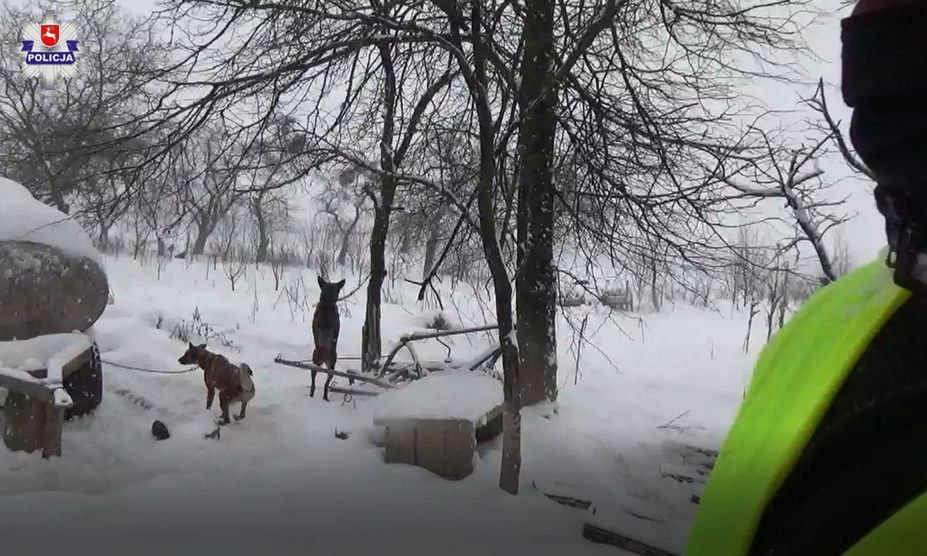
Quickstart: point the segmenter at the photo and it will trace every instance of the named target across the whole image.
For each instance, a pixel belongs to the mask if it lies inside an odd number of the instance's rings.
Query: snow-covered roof
[[[68,255],[79,257],[86,257],[99,262],[99,255],[88,235],[74,219],[54,208],[35,199],[25,187],[16,182],[0,176],[0,241],[8,240],[27,241],[46,245],[60,249]]]
[[[425,418],[440,419],[464,419],[478,421],[488,412],[503,402],[502,384],[497,380],[484,373],[476,371],[442,371],[433,373],[408,385],[382,393],[370,401],[375,419]]]
[[[91,347],[91,341],[89,337],[81,333],[64,333],[46,335],[26,340],[0,342],[0,369],[23,372],[48,369],[48,381],[57,382],[62,381],[62,368]]]

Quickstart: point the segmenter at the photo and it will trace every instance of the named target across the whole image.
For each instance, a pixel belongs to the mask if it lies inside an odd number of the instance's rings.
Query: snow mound
[[[4,341],[0,342],[0,366],[26,371],[33,371],[43,369],[56,370],[60,373],[60,367],[90,348],[91,342],[87,335],[79,333],[63,333],[46,335],[24,340]]]
[[[503,402],[502,385],[496,380],[482,372],[460,371],[444,371],[431,374],[408,385],[382,394],[371,400],[370,405],[375,418],[393,419],[410,418],[460,419],[477,421],[488,412]]]
[[[67,215],[54,208],[36,200],[25,187],[16,182],[0,176],[0,241],[27,241],[46,245],[57,248],[69,255],[77,257],[87,257],[99,263],[100,259],[98,253],[89,237],[78,223]]]

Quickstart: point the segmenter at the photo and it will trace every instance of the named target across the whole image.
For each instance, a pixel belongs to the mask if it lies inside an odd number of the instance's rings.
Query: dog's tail
[[[253,394],[256,391],[252,377],[254,372],[247,364],[243,363],[239,365],[240,371],[240,380],[243,391]]]

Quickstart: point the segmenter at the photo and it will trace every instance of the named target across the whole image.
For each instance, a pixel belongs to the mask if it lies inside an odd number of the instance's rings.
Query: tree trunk
[[[69,206],[65,200],[64,196],[60,190],[56,186],[52,186],[50,197],[56,208],[60,211],[65,214],[69,214]]]
[[[479,230],[485,257],[489,267],[494,289],[499,343],[502,349],[504,409],[503,414],[503,452],[500,473],[500,488],[511,494],[518,494],[521,462],[520,442],[521,422],[521,392],[519,384],[519,370],[520,366],[519,349],[514,331],[512,308],[512,288],[502,255],[497,235],[493,197],[493,182],[495,175],[495,135],[493,119],[487,95],[488,81],[486,77],[484,46],[481,35],[482,23],[480,2],[473,2],[471,6],[471,29],[473,49],[473,72],[469,71],[465,61],[459,62],[476,108],[479,126],[480,165],[477,187],[477,198],[479,218]]]
[[[391,210],[397,185],[395,177],[382,176],[379,201],[374,208],[374,222],[370,240],[370,277],[368,282],[365,320],[362,330],[362,372],[368,372],[378,367],[382,349],[380,322],[382,285],[386,275],[385,254]],[[395,173],[393,154],[394,123],[396,92],[396,81],[389,43],[383,42],[378,47],[385,73],[384,100],[385,112],[380,148],[381,167],[384,172]]]
[[[197,236],[194,243],[191,254],[194,256],[198,256],[204,254],[206,243],[214,228],[215,227],[209,218],[197,221]]]
[[[350,244],[350,240],[362,214],[359,206],[355,206],[355,215],[351,223],[342,235],[342,241],[337,260],[337,264],[343,267],[345,263]],[[387,229],[388,227],[388,221],[387,223]]]
[[[445,211],[443,204],[429,227],[429,234],[425,246],[424,261],[422,271],[422,276],[427,277],[431,271],[435,263],[435,258],[437,251],[441,229],[441,224]]]
[[[262,201],[263,194],[260,194],[252,200],[252,207],[257,225],[258,239],[256,250],[256,263],[263,263],[267,261],[270,240]]]
[[[367,288],[367,298],[365,320],[362,331],[363,353],[362,365],[365,372],[372,370],[377,366],[382,353],[382,346],[380,330],[381,302],[382,287],[386,276],[385,250],[387,242],[390,214],[389,206],[393,203],[396,186],[394,178],[384,178],[381,187],[383,208],[378,208],[375,213],[373,229],[371,233],[370,244],[370,276]]]
[[[660,310],[662,296],[658,286],[658,269],[656,259],[651,259],[651,299],[653,308],[656,312]]]
[[[524,54],[522,59],[519,104],[522,115],[519,133],[519,167],[517,232],[520,270],[516,282],[517,313],[521,395],[524,405],[532,405],[545,400],[555,400],[557,395],[556,303],[557,285],[553,262],[554,188],[552,171],[556,128],[556,111],[557,96],[552,73],[554,44],[553,29],[554,9],[552,0],[527,0],[523,33]]]
[[[102,222],[100,224],[100,229],[98,241],[99,245],[99,250],[104,253],[108,252],[110,247],[109,234],[110,225]]]

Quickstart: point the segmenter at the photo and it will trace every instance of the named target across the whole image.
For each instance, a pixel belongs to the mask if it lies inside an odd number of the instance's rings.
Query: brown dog
[[[207,388],[206,409],[211,409],[217,389],[219,393],[219,400],[222,413],[222,424],[230,424],[229,407],[231,403],[240,402],[241,406],[240,414],[234,417],[238,420],[245,419],[247,403],[255,396],[255,387],[252,379],[253,373],[249,366],[243,363],[238,366],[233,365],[224,356],[208,352],[204,343],[196,347],[190,342],[188,348],[178,361],[182,364],[196,364],[204,370],[204,380]]]
[[[345,285],[345,279],[338,282],[328,282],[319,275],[318,282],[320,289],[320,299],[315,309],[312,324],[312,330],[314,342],[314,348],[312,360],[315,365],[327,365],[329,369],[334,369],[337,361],[337,346],[340,329],[340,317],[337,303],[340,290]],[[328,375],[323,389],[323,400],[329,401],[328,394],[333,375]],[[312,371],[311,380],[310,397],[314,397],[317,371]],[[349,379],[352,385],[354,379]]]

